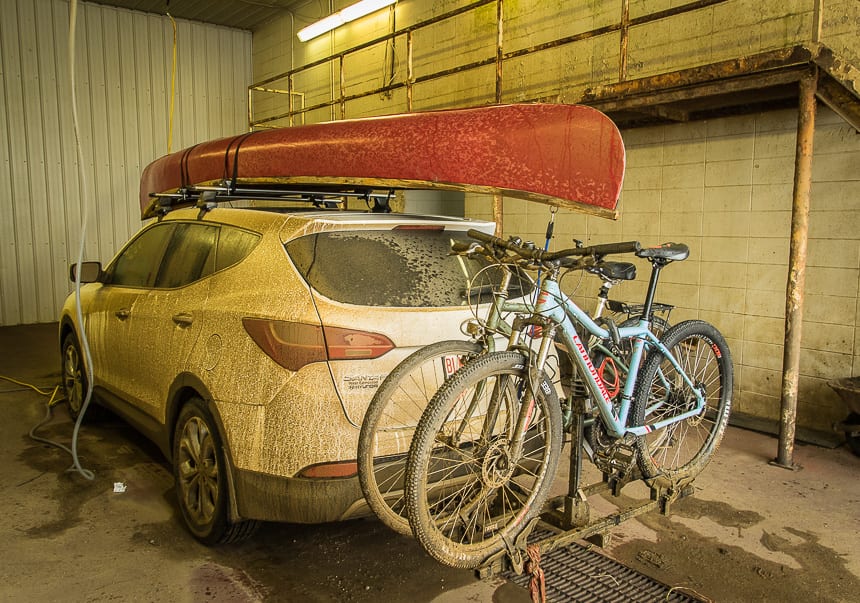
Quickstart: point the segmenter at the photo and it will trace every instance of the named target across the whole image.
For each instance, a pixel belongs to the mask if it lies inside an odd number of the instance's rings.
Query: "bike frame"
[[[496,352],[496,342],[493,334],[500,334],[510,339],[507,344],[508,348],[520,343],[519,339],[520,333],[512,329],[510,324],[502,318],[503,314],[513,313],[523,315],[531,315],[535,310],[535,305],[522,302],[509,301],[509,289],[513,274],[512,269],[503,264],[496,264],[503,267],[504,273],[499,286],[492,291],[493,301],[489,305],[486,321],[482,325],[485,331],[484,335],[475,337],[483,340],[488,352]],[[532,295],[540,291],[536,282]]]
[[[534,313],[551,321],[552,325],[541,343],[537,366],[542,369],[557,330],[561,329],[558,337],[567,349],[568,355],[574,362],[588,389],[596,402],[602,419],[609,433],[615,437],[621,437],[628,433],[637,436],[642,436],[701,413],[705,405],[705,399],[672,354],[651,331],[647,316],[643,315],[635,326],[618,328],[620,340],[633,340],[633,347],[629,367],[621,394],[621,403],[616,413],[610,396],[574,326],[574,321],[580,324],[592,335],[600,339],[610,338],[609,331],[601,327],[571,299],[562,293],[556,279],[553,275],[543,280]],[[651,424],[628,426],[635,388],[646,346],[656,349],[664,355],[695,394],[697,403],[693,409],[679,415]],[[662,401],[647,410],[652,411],[661,406]]]

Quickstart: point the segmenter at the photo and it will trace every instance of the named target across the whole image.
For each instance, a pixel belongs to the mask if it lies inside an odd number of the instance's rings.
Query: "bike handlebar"
[[[602,257],[606,255],[638,252],[641,248],[640,242],[636,241],[619,242],[567,249],[551,252],[546,251],[536,248],[525,247],[504,239],[475,230],[471,228],[467,233],[470,237],[494,246],[503,248],[513,252],[522,257],[541,262],[558,260],[564,258],[578,256],[587,256]]]
[[[469,243],[465,243],[453,242],[451,245],[451,254],[468,254],[476,251],[480,248],[477,243],[473,242]]]

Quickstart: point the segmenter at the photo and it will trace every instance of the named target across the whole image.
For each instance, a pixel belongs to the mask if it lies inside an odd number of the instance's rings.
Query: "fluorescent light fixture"
[[[344,24],[379,10],[387,6],[394,4],[397,0],[360,0],[360,1],[347,7],[300,30],[297,35],[300,41],[305,42],[318,36],[328,32]]]

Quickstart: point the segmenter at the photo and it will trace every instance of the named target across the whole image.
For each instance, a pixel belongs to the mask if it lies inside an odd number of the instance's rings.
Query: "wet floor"
[[[212,549],[197,544],[182,527],[175,501],[169,467],[156,448],[119,420],[110,419],[82,428],[79,444],[82,465],[96,473],[93,482],[67,470],[71,462],[67,454],[30,439],[26,433],[44,417],[46,398],[20,386],[0,381],[0,405],[5,412],[0,431],[2,457],[0,511],[0,600],[19,601],[467,601],[528,602],[526,590],[502,580],[478,581],[471,571],[448,569],[429,558],[411,538],[398,536],[372,519],[322,525],[266,524],[250,542]],[[797,446],[796,459],[804,468],[796,473],[768,465],[776,450],[775,438],[730,427],[718,456],[696,483],[696,494],[675,504],[669,517],[653,513],[614,527],[607,551],[622,562],[667,584],[690,590],[705,600],[730,601],[768,600],[856,601],[860,588],[860,482],[860,460],[847,450]],[[52,327],[0,328],[0,372],[46,387],[58,381],[57,358],[52,358]],[[40,435],[69,444],[73,425],[62,405]],[[614,501],[593,500],[595,514],[647,495],[645,489],[632,487]]]

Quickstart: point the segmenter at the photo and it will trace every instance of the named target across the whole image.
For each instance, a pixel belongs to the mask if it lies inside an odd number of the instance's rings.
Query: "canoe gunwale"
[[[202,207],[207,203],[225,203],[241,199],[290,203],[333,200],[325,198],[349,196],[376,199],[389,198],[393,190],[440,190],[502,196],[540,203],[614,220],[618,218],[618,211],[568,199],[538,194],[534,192],[469,184],[383,178],[340,178],[286,177],[282,178],[247,178],[235,183],[219,180],[198,183],[194,186],[150,194],[151,203],[142,214],[142,218],[146,219],[165,214],[174,209],[195,206]],[[263,190],[252,188],[261,185],[267,187]],[[388,193],[374,192],[384,188]]]
[[[525,200],[612,219],[619,217],[616,211],[627,159],[620,131],[606,115],[588,106],[538,103],[502,105],[412,113],[330,122],[251,132],[203,142],[152,161],[142,172],[139,200],[143,219],[178,208],[238,198],[239,190],[265,186],[265,199],[277,200],[277,191],[304,191],[308,201],[319,201],[320,195],[346,193],[359,189],[362,194],[396,190],[446,190]]]

